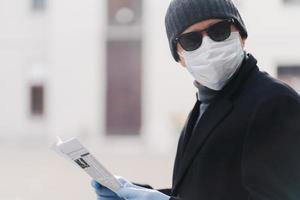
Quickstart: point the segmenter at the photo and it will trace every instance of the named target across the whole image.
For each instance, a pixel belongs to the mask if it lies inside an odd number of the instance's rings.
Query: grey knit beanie
[[[247,38],[248,34],[244,23],[237,9],[234,4],[231,0],[172,0],[168,8],[165,18],[165,25],[171,51],[174,58],[177,62],[180,59],[177,53],[176,46],[175,38],[182,33],[185,29],[194,24],[208,19],[234,19],[235,23],[241,34],[242,38]]]

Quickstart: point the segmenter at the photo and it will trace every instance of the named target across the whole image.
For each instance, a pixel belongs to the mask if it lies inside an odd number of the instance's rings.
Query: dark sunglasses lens
[[[202,35],[196,32],[191,32],[182,35],[179,40],[180,45],[182,46],[184,50],[188,51],[192,51],[195,50],[201,46],[202,42]]]
[[[232,23],[224,21],[226,22],[221,22],[211,26],[207,31],[208,36],[213,40],[219,42],[219,41],[223,41],[227,39],[230,36],[231,32],[231,24]]]

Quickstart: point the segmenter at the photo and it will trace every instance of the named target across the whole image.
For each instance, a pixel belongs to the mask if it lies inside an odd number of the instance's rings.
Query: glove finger
[[[124,178],[120,176],[115,176],[116,179],[121,183],[122,187],[130,187],[138,189],[145,189],[145,188],[138,185],[136,185],[132,183]]]
[[[124,199],[120,199],[117,195],[117,197],[109,197],[97,196],[97,200],[122,200]]]
[[[96,189],[98,189],[102,186],[95,180],[92,180],[91,182],[91,186]]]
[[[117,196],[114,192],[107,188],[102,186],[101,188],[96,190],[96,192],[99,196],[106,197],[117,197]]]
[[[123,187],[124,185],[129,183],[129,181],[128,181],[124,178],[120,176],[115,176],[116,179],[120,182]]]
[[[98,183],[97,181],[93,180],[92,180],[91,184],[95,189],[95,191],[98,196],[105,197],[117,197],[117,196],[114,192]]]
[[[139,190],[141,189],[133,188],[121,188],[117,193],[119,197],[126,199],[134,200],[135,199],[143,199],[142,197],[144,196],[143,191]]]
[[[143,188],[143,187],[138,186],[131,183],[131,182],[120,176],[115,176],[116,179],[121,183],[122,187],[133,187],[138,189],[139,188]]]

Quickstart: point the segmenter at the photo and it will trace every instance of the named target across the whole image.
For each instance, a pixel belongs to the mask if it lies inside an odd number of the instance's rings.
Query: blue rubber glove
[[[94,180],[92,180],[91,184],[94,188],[97,196],[97,200],[124,200],[121,198],[115,193],[109,189],[103,186],[96,181]]]
[[[116,192],[117,196],[115,195],[114,197],[114,193],[108,189],[107,188],[105,190],[101,189],[106,187],[101,186],[100,189],[97,189],[95,186],[98,199],[99,200],[149,200],[168,200],[171,198],[170,197],[156,190],[144,188],[144,187],[137,186],[133,184],[125,179],[120,177],[117,177],[118,181],[121,183],[122,187],[117,191]],[[97,183],[97,184],[101,185],[98,183]],[[107,198],[109,197],[110,199]]]

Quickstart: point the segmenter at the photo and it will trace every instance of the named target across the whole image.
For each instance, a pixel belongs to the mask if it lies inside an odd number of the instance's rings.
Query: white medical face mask
[[[181,55],[185,60],[186,65],[187,69],[196,80],[198,82],[202,85],[214,90],[221,90],[236,71],[241,64],[244,58],[245,54],[242,48],[240,40],[240,36],[238,32],[232,32],[229,38],[224,41],[220,42],[216,42],[212,40],[207,36],[204,36],[202,44],[199,48],[193,51],[183,51]]]

